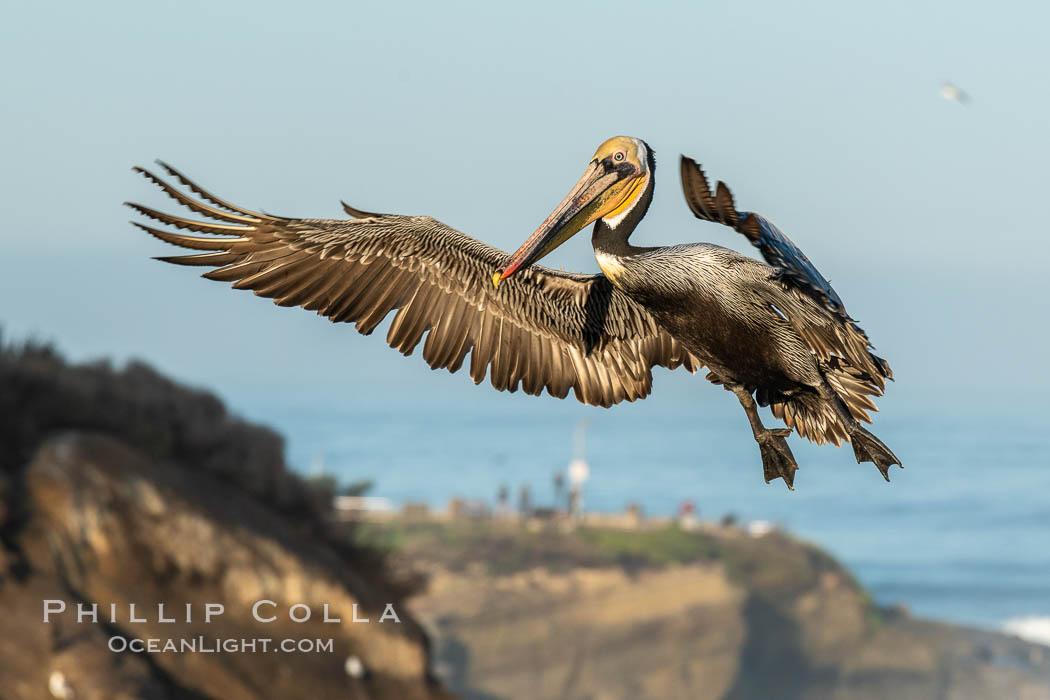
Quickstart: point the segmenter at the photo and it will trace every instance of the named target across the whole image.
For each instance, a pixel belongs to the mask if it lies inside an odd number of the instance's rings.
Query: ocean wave
[[[1003,623],[1002,628],[1004,632],[1011,634],[1027,641],[1043,644],[1050,645],[1050,616],[1023,616],[1009,619]]]

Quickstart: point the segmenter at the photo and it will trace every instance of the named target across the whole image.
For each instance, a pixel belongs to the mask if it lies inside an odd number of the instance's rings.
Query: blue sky
[[[230,201],[286,215],[340,216],[339,198],[369,210],[429,214],[507,250],[515,248],[562,198],[599,142],[619,132],[642,137],[654,147],[660,164],[656,199],[635,240],[649,244],[707,240],[744,249],[736,233],[693,220],[682,201],[676,169],[678,152],[689,154],[732,187],[742,208],[763,212],[805,249],[893,364],[899,380],[882,406],[914,409],[970,397],[988,411],[1046,396],[1045,197],[1050,97],[1047,5],[1034,3],[901,3],[863,8],[851,3],[667,3],[654,8],[635,3],[321,4],[316,3],[9,3],[0,26],[3,224],[0,228],[0,319],[6,336],[51,338],[75,358],[141,356],[177,376],[248,402],[254,392],[293,390],[329,395],[371,389],[408,397],[416,389],[494,403],[506,399],[398,356],[377,337],[367,339],[298,310],[285,310],[148,258],[170,252],[130,227],[123,200],[168,204],[128,168],[163,157]],[[552,265],[596,272],[587,236],[579,236],[550,258]],[[937,90],[950,79],[974,97],[967,107],[941,99]],[[657,391],[712,393],[708,387],[662,376]]]

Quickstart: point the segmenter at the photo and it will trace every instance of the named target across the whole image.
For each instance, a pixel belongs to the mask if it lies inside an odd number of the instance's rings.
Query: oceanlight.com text
[[[111,652],[156,653],[332,653],[334,649],[333,639],[316,638],[312,639],[235,638],[217,639],[202,636],[181,638],[150,638],[146,639],[114,635],[109,638],[108,647]]]

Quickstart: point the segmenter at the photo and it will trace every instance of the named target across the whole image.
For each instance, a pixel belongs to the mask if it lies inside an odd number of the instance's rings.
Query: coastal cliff
[[[403,601],[412,584],[390,574],[380,553],[354,545],[328,527],[326,493],[319,494],[284,466],[281,439],[273,432],[230,417],[215,396],[179,386],[138,363],[117,371],[105,364],[70,366],[47,347],[25,347],[0,350],[0,646],[0,698],[245,698],[338,697],[422,700],[450,697],[431,676],[428,640]],[[134,641],[156,643],[156,654],[124,650]],[[291,650],[276,648],[287,639]],[[164,650],[169,640],[179,649]]]
[[[466,698],[674,698],[737,700],[759,698],[826,700],[926,699],[1050,698],[1050,648],[1002,635],[912,618],[904,610],[878,608],[846,570],[818,548],[776,531],[754,537],[738,527],[711,525],[690,532],[673,526],[646,531],[550,527],[538,529],[496,522],[399,523],[378,528],[369,536],[395,544],[405,566],[423,566],[431,578],[429,588],[410,605],[431,634],[439,673],[449,688]]]

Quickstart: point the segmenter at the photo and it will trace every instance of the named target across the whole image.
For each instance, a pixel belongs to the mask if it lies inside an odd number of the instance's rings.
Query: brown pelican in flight
[[[737,210],[728,187],[720,181],[713,192],[697,162],[681,159],[682,186],[694,216],[732,226],[761,251],[765,263],[719,246],[703,243],[638,248],[628,240],[649,207],[655,187],[653,151],[640,139],[619,136],[603,142],[575,186],[518,251],[509,256],[430,217],[368,213],[343,204],[349,220],[288,218],[248,211],[212,195],[166,164],[159,166],[198,197],[192,197],[144,169],[135,168],[178,202],[210,221],[174,216],[132,203],[139,213],[173,227],[213,235],[201,237],[135,224],[163,241],[205,253],[159,259],[172,263],[213,268],[202,275],[269,298],[280,306],[301,306],[337,322],[353,322],[367,336],[393,311],[386,342],[407,356],[425,338],[422,354],[429,366],[457,372],[469,358],[469,375],[478,384],[488,375],[495,389],[565,397],[571,390],[580,402],[607,407],[649,395],[654,366],[710,369],[708,379],[734,393],[746,412],[761,452],[766,482],[780,476],[791,488],[797,465],[785,438],[793,429],[816,444],[851,442],[858,461],[872,461],[887,479],[889,466],[901,463],[884,444],[861,426],[892,373],[887,362],[873,354],[866,334],[846,312],[841,299],[801,251],[762,215]],[[592,245],[603,274],[587,275],[556,271],[534,264],[592,222]],[[769,430],[760,421],[755,399],[789,427]]]

